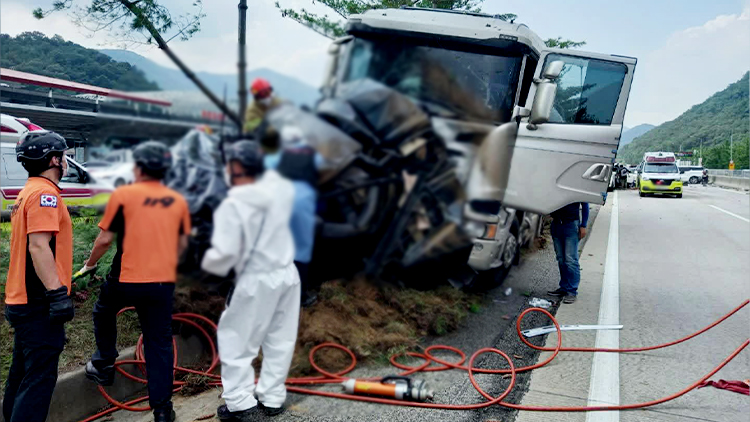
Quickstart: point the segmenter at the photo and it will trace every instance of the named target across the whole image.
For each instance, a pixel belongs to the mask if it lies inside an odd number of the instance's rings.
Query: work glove
[[[46,297],[49,303],[49,318],[51,323],[57,324],[61,324],[72,320],[75,314],[73,301],[68,294],[68,289],[64,286],[53,290],[48,290],[46,293]]]
[[[97,269],[97,265],[91,266],[87,266],[85,263],[82,268],[77,272],[73,274],[73,280],[76,280],[92,273]]]

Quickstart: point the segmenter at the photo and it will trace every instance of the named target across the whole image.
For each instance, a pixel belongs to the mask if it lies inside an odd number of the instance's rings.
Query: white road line
[[[600,307],[598,324],[619,324],[619,219],[618,191],[614,191],[607,250],[600,303]],[[615,353],[600,353],[594,353],[591,375],[588,406],[607,405],[620,405],[619,354]],[[597,331],[595,348],[619,348],[619,331],[613,330]],[[586,416],[586,422],[618,422],[620,413],[616,411],[607,411],[605,412],[588,412]]]
[[[723,209],[719,207],[712,205],[708,205],[711,207],[717,210],[727,214],[744,221],[750,223],[750,219],[748,219],[739,215]]]

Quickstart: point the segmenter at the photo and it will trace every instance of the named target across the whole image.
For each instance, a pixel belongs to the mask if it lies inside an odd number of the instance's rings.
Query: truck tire
[[[683,196],[683,194],[681,193],[679,194],[678,195],[677,193],[676,198],[682,198]]]
[[[691,178],[690,176],[689,183],[692,184],[698,184],[700,180],[699,179],[697,176],[692,176]]]
[[[639,192],[639,196],[641,197],[645,197],[646,195],[644,192],[640,191]]]

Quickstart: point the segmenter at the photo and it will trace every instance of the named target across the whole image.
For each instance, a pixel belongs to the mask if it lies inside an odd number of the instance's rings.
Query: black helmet
[[[225,157],[227,164],[234,160],[239,162],[241,166],[245,169],[247,177],[248,176],[254,177],[264,171],[263,154],[260,146],[258,142],[244,139],[241,139],[228,146],[225,150]]]
[[[134,162],[148,173],[152,175],[163,177],[172,165],[172,157],[171,152],[165,144],[157,141],[147,141],[138,145],[133,151],[133,158]]]
[[[28,132],[23,135],[16,146],[16,153],[17,161],[22,163],[48,159],[50,158],[50,154],[56,153],[63,154],[68,148],[66,141],[63,137],[56,133],[48,131],[41,132],[37,131],[35,132]]]

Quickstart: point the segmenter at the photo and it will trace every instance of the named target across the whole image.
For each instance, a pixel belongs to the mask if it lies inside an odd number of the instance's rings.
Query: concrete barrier
[[[83,366],[82,367],[77,370],[61,374],[58,378],[50,406],[50,410],[47,420],[55,422],[77,422],[95,414],[109,406],[108,402],[100,393],[96,384],[86,378]],[[206,352],[204,344],[198,336],[187,334],[176,337],[179,354],[178,364],[186,368],[200,363]],[[115,399],[122,402],[146,395],[146,385],[129,380],[118,372],[113,385],[105,388],[109,395]],[[135,347],[131,347],[120,352],[119,360],[131,360],[135,358]],[[135,376],[142,377],[140,370],[134,365],[123,365],[122,368],[127,372]],[[5,420],[0,414],[0,422]],[[149,403],[144,403],[136,406],[143,406]]]
[[[709,179],[710,182],[718,186],[737,189],[744,190],[750,190],[750,178],[746,178],[723,176],[710,176]]]

